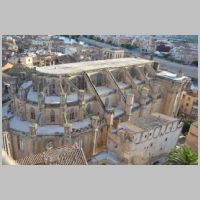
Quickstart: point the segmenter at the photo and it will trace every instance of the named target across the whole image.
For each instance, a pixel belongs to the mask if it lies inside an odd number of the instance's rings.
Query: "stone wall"
[[[161,155],[169,153],[171,149],[175,147],[178,140],[178,138],[181,133],[182,125],[178,121],[174,121],[166,124],[161,127],[156,127],[148,131],[140,132],[132,134],[128,132],[120,130],[117,134],[109,133],[108,144],[108,149],[112,151],[117,153],[122,160],[128,163],[137,164],[150,164],[152,159]]]
[[[94,137],[94,131],[90,128],[83,128],[79,130],[73,130],[71,134],[67,136],[62,134],[56,135],[36,135],[32,135],[25,133],[19,132],[12,130],[9,131],[10,140],[12,144],[12,150],[13,158],[15,159],[19,159],[29,155],[34,154],[40,153],[47,150],[49,148],[54,148],[59,147],[70,144],[75,144],[82,146],[83,149],[87,159],[88,159],[93,155]],[[106,148],[107,138],[107,127],[104,120],[103,122],[102,120],[101,124],[98,129],[98,136],[96,142],[96,148]]]

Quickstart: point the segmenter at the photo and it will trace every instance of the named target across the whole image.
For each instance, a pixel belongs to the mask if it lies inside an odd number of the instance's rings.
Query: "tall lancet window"
[[[35,112],[34,108],[31,108],[30,112],[31,116],[31,119],[35,120]]]
[[[50,120],[51,122],[55,122],[55,111],[51,110],[50,115]]]

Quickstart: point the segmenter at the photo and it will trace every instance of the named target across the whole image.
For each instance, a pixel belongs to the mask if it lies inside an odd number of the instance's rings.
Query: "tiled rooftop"
[[[47,164],[60,165],[87,165],[87,160],[86,162],[85,156],[82,149],[81,148],[71,147],[62,147],[54,149],[53,149],[37,154],[28,156],[21,159],[17,160],[17,163],[21,165],[43,165]]]

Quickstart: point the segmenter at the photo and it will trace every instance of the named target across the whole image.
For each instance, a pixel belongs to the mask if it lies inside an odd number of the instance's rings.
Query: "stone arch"
[[[72,79],[73,84],[79,89],[80,89],[84,90],[86,86],[86,83],[84,77],[81,75],[77,76],[76,77]]]
[[[92,114],[92,111],[91,104],[89,103],[86,108],[87,115],[88,114]]]
[[[120,70],[116,70],[112,72],[113,76],[115,77],[116,81],[121,82],[125,81],[123,79],[123,72]]]
[[[130,69],[129,67],[129,73],[131,74],[132,78],[136,78],[137,76],[137,70],[136,72],[135,68],[131,67]]]
[[[104,82],[104,76],[102,72],[99,72],[93,75],[91,75],[91,78],[90,76],[92,82],[96,87],[104,85],[105,80]]]
[[[44,78],[43,81],[43,88],[42,92],[46,94],[48,94],[48,89],[50,88],[48,88],[49,86],[49,82],[47,78]]]
[[[102,73],[98,73],[96,77],[96,82],[97,80],[96,84],[97,82],[97,86],[101,86],[103,82],[103,74]]]

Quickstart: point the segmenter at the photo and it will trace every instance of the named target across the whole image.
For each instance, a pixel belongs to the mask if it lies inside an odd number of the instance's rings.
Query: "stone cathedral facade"
[[[4,148],[13,158],[17,160],[27,156],[43,152],[46,150],[63,146],[70,144],[75,144],[82,148],[87,160],[102,151],[110,147],[109,134],[118,129],[120,123],[136,121],[154,113],[160,113],[172,117],[176,117],[181,101],[182,92],[190,81],[189,77],[185,77],[181,71],[174,74],[159,69],[159,64],[153,61],[136,58],[121,58],[119,59],[114,59],[65,64],[52,66],[38,67],[33,70],[26,80],[22,81],[19,77],[12,77],[10,84],[10,90],[11,100],[8,104],[4,106],[3,123],[3,140]],[[179,131],[174,138],[173,146],[176,144]],[[132,162],[130,158],[127,163],[138,164],[136,160]],[[123,161],[123,155],[119,154]],[[122,144],[125,141],[121,140]],[[157,141],[162,143],[162,140]]]

